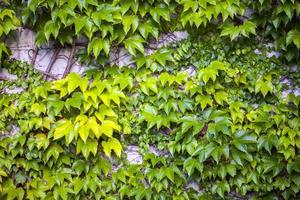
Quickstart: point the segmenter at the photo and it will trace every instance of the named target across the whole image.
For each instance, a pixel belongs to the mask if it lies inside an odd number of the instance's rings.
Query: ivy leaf
[[[57,160],[60,154],[64,152],[63,148],[60,145],[56,144],[52,144],[47,150],[47,151],[45,155],[46,157],[46,161],[50,161],[48,160],[52,157],[56,160]]]
[[[65,103],[66,108],[69,110],[70,110],[70,106],[71,106],[80,110],[81,105],[82,103],[83,97],[82,93],[78,92],[74,92],[76,93],[73,93],[72,98],[68,98]]]
[[[54,89],[60,91],[60,97],[63,97],[68,94],[68,91],[66,86],[67,82],[67,80],[65,79],[61,79],[63,80],[58,80],[53,83],[55,84],[52,84],[52,89]]]
[[[149,90],[150,90],[156,93],[158,92],[157,83],[158,79],[157,81],[157,78],[153,77],[149,77],[145,82],[140,83],[140,87],[142,91],[143,92],[148,95],[149,95]]]
[[[131,89],[133,86],[133,78],[130,76],[125,76],[123,73],[122,75],[120,74],[121,75],[116,75],[114,78],[113,84],[115,85],[117,84],[119,85],[121,90],[126,89],[124,88],[129,87]]]
[[[80,84],[79,82],[79,86],[82,92],[85,92],[87,88],[89,80],[87,79],[89,78],[84,77],[86,78],[81,79]]]
[[[114,122],[110,120],[104,120],[100,126],[99,129],[100,127],[100,132],[104,134],[109,137],[112,137],[113,133],[113,129],[114,130],[120,131],[120,126]]]
[[[138,29],[140,33],[145,40],[147,40],[149,33],[151,33],[151,34],[154,38],[158,39],[159,32],[158,29],[154,23],[153,23],[149,20],[144,23],[141,23],[138,27]]]
[[[92,130],[94,134],[96,137],[97,138],[99,139],[101,135],[100,127],[98,123],[97,122],[95,117],[90,117],[85,125],[85,128],[89,130]]]
[[[290,30],[287,35],[286,40],[287,45],[288,45],[292,43],[299,49],[300,47],[300,32],[298,30],[292,29],[294,30]]]
[[[96,137],[96,138],[100,138],[101,134],[100,127],[96,120],[97,119],[93,116],[88,119],[85,117],[81,118],[85,121],[82,121],[78,118],[76,121],[79,120],[81,121],[80,124],[79,131],[79,135],[84,142],[85,144],[86,142],[88,137],[91,129],[92,131]]]
[[[182,122],[182,132],[185,133],[191,128],[193,128],[193,135],[197,134],[201,131],[204,126],[204,122],[200,121],[197,117],[187,116],[186,116],[182,118],[178,121]]]
[[[36,134],[35,137],[35,141],[37,145],[38,150],[39,150],[43,147],[44,150],[48,148],[46,147],[48,147],[50,142],[49,141],[49,140],[46,136],[45,134]]]
[[[196,97],[196,101],[197,103],[200,102],[201,108],[203,111],[207,106],[208,105],[213,106],[213,102],[211,98],[208,96],[201,95],[197,95]]]
[[[164,72],[159,75],[159,79],[161,82],[162,86],[166,85],[165,84],[165,83],[169,82],[169,86],[172,85],[172,84],[175,80],[174,81],[175,77],[171,75],[166,72]]]
[[[197,168],[195,167],[201,163],[197,162],[197,160],[193,158],[189,158],[185,160],[184,163],[183,168],[184,166],[184,168],[187,172],[190,177],[193,173],[194,171],[194,169]]]
[[[242,35],[246,37],[249,37],[249,34],[256,34],[255,28],[256,30],[256,24],[248,20],[241,25],[235,26],[232,24],[225,24],[222,28],[221,36],[230,36],[231,40],[233,40],[239,36]]]
[[[109,40],[105,38],[104,40],[103,38],[103,49],[106,55],[108,56],[110,51],[110,41]]]
[[[170,167],[163,167],[161,168],[166,177],[172,182],[174,183],[174,170]]]
[[[85,144],[87,139],[88,138],[90,129],[85,128],[85,126],[83,126],[79,128],[79,134],[80,138],[84,141]]]
[[[178,106],[181,112],[184,113],[185,113],[186,110],[193,110],[193,101],[191,99],[185,98],[182,100],[178,101]]]
[[[95,115],[99,121],[100,120],[102,123],[107,115],[109,117],[113,117],[117,118],[117,115],[111,108],[104,105],[101,105],[98,110],[99,111],[95,113]]]
[[[65,120],[65,119],[63,120],[59,120],[61,121],[57,122],[57,126],[54,132],[54,140],[56,140],[64,136],[65,136],[67,146],[68,145],[71,143],[75,136],[75,132],[74,127],[71,121],[69,120]]]
[[[51,35],[54,35],[52,36],[56,39],[59,33],[60,28],[60,24],[54,21],[49,21],[45,24],[44,28],[44,32],[46,40],[49,41]]]
[[[88,102],[89,100],[90,97],[92,99],[94,103],[98,103],[97,98],[98,100],[98,93],[99,95],[97,88],[93,88],[84,92],[84,100]],[[101,98],[101,95],[100,96]]]
[[[200,77],[206,85],[206,83],[211,79],[214,83],[216,80],[217,75],[218,77],[218,71],[220,70],[224,70],[226,65],[226,64],[223,63],[218,61],[213,61],[209,66],[203,69],[201,69],[199,75]]]
[[[139,35],[136,35],[132,36],[128,38],[124,41],[125,48],[129,51],[129,53],[135,56],[136,54],[136,50],[137,50],[142,53],[144,54],[144,48],[143,43],[145,42],[143,38]]]
[[[122,147],[119,141],[120,140],[118,140],[114,138],[109,138],[108,142],[111,146],[111,147],[114,151],[117,156],[120,157],[121,155]]]
[[[245,152],[246,154],[247,152],[247,144],[256,143],[256,137],[254,135],[246,133],[245,131],[238,131],[234,137],[234,140],[232,142],[235,146],[235,147],[241,151]]]
[[[150,128],[155,125],[156,122],[157,124],[158,118],[158,112],[156,108],[148,104],[146,104],[142,110],[141,114],[142,114],[143,117],[149,124],[148,128]]]
[[[74,20],[75,30],[75,34],[78,35],[79,35],[79,33],[83,28],[87,22],[88,18],[87,20],[87,17],[84,17],[80,15],[78,15]]]
[[[36,116],[40,116],[41,113],[46,113],[46,106],[44,104],[40,103],[41,104],[37,103],[33,103],[35,104],[32,104],[30,111],[30,112],[34,112]]]
[[[93,53],[96,59],[98,57],[100,53],[103,48],[104,44],[103,46],[103,39],[101,38],[95,38],[90,42],[89,42],[87,50],[88,54],[90,54],[93,50]]]
[[[49,97],[48,95],[47,102],[47,109],[49,114],[51,115],[53,112],[54,116],[55,116],[59,115],[62,110],[64,107],[64,102],[60,100],[59,99],[58,95],[50,95]]]
[[[123,16],[122,22],[123,26],[123,29],[125,33],[126,35],[132,26],[132,32],[136,32],[135,31],[137,28],[139,23],[139,19],[138,16],[132,15],[126,15],[128,16]]]
[[[69,95],[72,92],[78,87],[80,86],[81,80],[80,75],[75,73],[70,73],[66,78],[65,80],[67,80],[68,90]]]
[[[221,90],[223,91],[217,91],[214,95],[215,100],[219,105],[223,105],[223,101],[224,102],[228,103],[228,95],[225,91]]]
[[[114,138],[109,138],[108,141],[102,141],[102,146],[105,154],[109,157],[111,157],[111,151],[113,150],[119,158],[121,156],[122,148],[121,144],[120,144],[119,140],[118,140]]]
[[[228,174],[230,174],[231,177],[234,177],[236,174],[236,166],[233,164],[230,164],[226,165],[226,170]]]
[[[5,43],[0,42],[0,62],[3,54],[4,53],[7,55],[9,55],[8,50],[6,47]]]
[[[150,13],[154,20],[159,24],[160,24],[160,18],[161,16],[164,20],[169,21],[170,21],[170,11],[168,7],[164,7],[160,6],[161,7],[155,7],[150,9]]]
[[[72,182],[74,186],[74,192],[76,196],[82,189],[85,183],[85,181],[80,179],[79,177],[76,177],[72,179]]]
[[[273,85],[271,81],[265,81],[262,79],[260,79],[256,82],[255,87],[255,91],[256,93],[260,92],[262,93],[264,97],[268,94],[266,93],[273,93]]]
[[[90,153],[91,153],[95,156],[96,156],[98,147],[98,143],[97,140],[93,139],[88,139],[85,144],[82,140],[78,140],[77,142],[76,151],[77,154],[81,152],[86,159],[89,157]]]
[[[71,188],[64,187],[63,185],[61,186],[55,186],[53,191],[53,195],[54,199],[59,199],[59,197],[64,200],[67,200],[68,198],[68,194],[71,193],[72,193],[72,192]]]

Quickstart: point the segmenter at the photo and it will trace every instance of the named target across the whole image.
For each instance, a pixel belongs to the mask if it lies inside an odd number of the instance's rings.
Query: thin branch
[[[74,57],[76,48],[75,39],[73,39],[72,47],[69,58],[67,63],[67,67],[66,67],[64,72],[63,74],[63,78],[67,76],[66,75],[70,72],[72,66],[72,62]]]
[[[46,75],[46,77],[47,79],[47,76],[50,77],[48,74],[50,74],[51,69],[56,60],[57,57],[61,49],[62,48],[59,48],[55,49],[55,50],[47,67],[44,74]]]
[[[38,69],[34,69],[36,70],[43,74],[44,74],[44,75],[56,80],[58,79],[56,76],[50,73],[48,73]]]
[[[39,49],[40,48],[36,47],[33,53],[32,60],[31,61],[31,65],[34,66],[36,61],[37,55],[38,57]]]

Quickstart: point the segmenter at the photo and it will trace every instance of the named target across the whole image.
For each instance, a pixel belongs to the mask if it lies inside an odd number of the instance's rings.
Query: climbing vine
[[[300,182],[299,155],[300,144],[299,97],[297,91],[299,69],[289,68],[284,61],[297,64],[299,57],[300,38],[298,26],[300,2],[292,0],[263,0],[255,1],[233,0],[206,0],[202,1],[186,0],[113,0],[109,1],[91,0],[46,0],[12,1],[0,1],[0,65],[17,77],[0,81],[0,199],[10,199],[193,199],[298,199]],[[82,75],[71,73],[62,79],[48,82],[30,65],[7,58],[10,53],[5,41],[20,25],[36,31],[36,46],[51,45],[58,48],[69,45],[80,45],[85,47],[79,56],[83,62],[92,63],[98,68],[87,68]],[[158,39],[162,33],[184,29],[190,34],[189,38],[147,52],[149,41]],[[112,49],[123,47],[132,55],[130,66],[107,65]],[[141,160],[133,162],[128,153],[132,148]],[[269,54],[275,50],[281,50],[283,60]],[[13,91],[17,88],[22,88],[18,93]],[[268,42],[274,42],[274,48]]]
[[[27,90],[11,98],[7,95],[1,97],[1,104],[0,176],[0,198],[11,199],[69,199],[73,198],[110,199],[170,199],[261,198],[282,198],[289,199],[297,197],[299,185],[298,152],[300,141],[297,132],[299,128],[299,97],[292,94],[282,97],[286,85],[280,82],[281,76],[289,77],[289,68],[282,68],[282,63],[274,57],[267,58],[266,54],[270,49],[258,43],[244,41],[244,45],[231,43],[228,39],[216,38],[213,34],[201,39],[194,38],[162,48],[149,55],[136,57],[136,67],[126,67],[108,66],[101,71],[88,69],[83,77],[71,72],[65,79],[45,83]],[[133,164],[128,161],[124,151],[131,145],[138,146],[143,159],[140,163]]]

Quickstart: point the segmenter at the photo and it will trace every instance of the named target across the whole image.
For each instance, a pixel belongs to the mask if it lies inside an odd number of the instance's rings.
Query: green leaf
[[[125,48],[129,51],[129,53],[135,56],[136,54],[136,50],[137,50],[142,53],[144,54],[144,48],[143,43],[145,42],[143,38],[139,35],[136,35],[132,36],[128,38],[124,41]]]
[[[287,45],[288,45],[292,43],[299,49],[300,47],[300,32],[298,30],[292,29],[294,30],[290,30],[287,35],[286,40]]]
[[[114,138],[109,138],[108,141],[102,141],[102,146],[105,154],[109,157],[111,156],[111,151],[113,150],[119,158],[121,156],[122,148],[121,144],[120,144],[119,140],[118,140]]]
[[[118,75],[114,76],[114,79],[113,84],[116,85],[118,84],[119,85],[121,90],[122,90],[128,87],[131,89],[133,86],[133,78],[130,76],[126,76],[123,74]]]
[[[46,147],[48,147],[50,142],[49,141],[49,140],[45,134],[36,134],[35,137],[35,141],[37,145],[38,150],[39,150],[43,147],[44,150],[48,148]],[[60,132],[59,134],[61,134]]]
[[[46,111],[46,107],[45,105],[41,103],[42,104],[35,103],[33,104],[32,105],[30,111],[30,112],[34,112],[36,116],[40,116],[41,113],[44,113],[45,115]]]
[[[196,98],[196,102],[199,103],[200,103],[202,111],[203,110],[207,107],[207,105],[213,106],[213,102],[211,98],[208,96],[201,95],[197,95]]]
[[[148,20],[147,22],[143,23],[141,23],[138,27],[138,29],[140,33],[145,40],[148,38],[149,34],[150,32],[151,34],[154,38],[158,39],[159,33],[158,29],[154,23],[151,22],[153,21]]]
[[[59,33],[60,28],[60,24],[54,21],[49,21],[45,24],[44,28],[44,32],[46,40],[49,42],[50,37],[52,34],[55,39],[56,39]]]
[[[46,161],[50,161],[48,160],[52,157],[56,160],[57,160],[60,154],[64,152],[63,148],[59,145],[57,144],[53,144],[47,149],[46,156]]]
[[[229,66],[227,65],[229,64],[218,61],[212,61],[210,65],[203,69],[201,69],[199,75],[201,79],[202,79],[205,84],[210,80],[212,80],[214,83],[216,80],[217,75],[218,77],[218,73],[220,70],[224,70]]]
[[[57,121],[57,126],[54,132],[54,140],[56,140],[65,136],[66,141],[67,145],[71,143],[75,136],[75,132],[74,127],[71,121],[69,120],[65,120],[66,119],[62,120],[61,119],[58,123]]]
[[[170,21],[170,11],[168,7],[159,6],[161,7],[156,7],[150,8],[150,13],[154,20],[159,24],[160,24],[160,18],[161,16],[164,20],[169,21]]]
[[[110,51],[110,41],[107,39],[103,39],[103,49],[106,55],[108,56]]]
[[[228,174],[230,174],[231,177],[234,177],[236,174],[236,166],[233,164],[230,164],[226,165],[226,170]]]
[[[78,177],[75,177],[72,181],[72,182],[74,186],[74,192],[76,196],[82,189],[85,183],[86,182]]]
[[[199,133],[202,129],[204,126],[204,122],[200,121],[200,119],[196,117],[195,117],[186,116],[182,118],[178,121],[182,122],[182,132],[185,133],[191,128],[193,128],[192,134],[195,135]]]
[[[69,94],[73,92],[76,88],[80,86],[81,80],[80,75],[75,73],[71,73],[66,77],[65,81],[66,79],[68,87],[68,92]]]
[[[149,91],[150,92],[149,90],[153,91],[155,93],[159,92],[158,91],[157,84],[157,80],[158,82],[157,78],[153,77],[149,77],[145,82],[141,82],[140,85],[140,87],[142,91],[143,92],[148,95],[149,95]]]
[[[255,84],[255,91],[256,93],[260,92],[262,93],[264,97],[269,93],[271,93],[272,95],[273,91],[273,85],[271,81],[264,81],[263,79],[259,79]]]
[[[184,113],[187,111],[185,110],[193,110],[193,101],[190,99],[186,98],[182,99],[184,100],[178,101],[178,106],[181,112]]]
[[[88,158],[90,153],[91,153],[95,156],[96,156],[98,147],[98,143],[97,140],[93,139],[88,139],[85,144],[82,140],[78,140],[77,142],[76,151],[78,155],[81,152],[86,159]]]
[[[90,42],[89,42],[88,46],[87,51],[89,54],[93,51],[93,53],[96,59],[98,57],[100,53],[104,46],[104,43],[102,38],[92,38],[94,39]],[[107,45],[105,41],[106,49],[107,51]]]
[[[73,93],[72,98],[68,98],[65,103],[66,108],[67,108],[69,111],[71,106],[80,110],[80,108],[82,103],[83,97],[82,93],[78,92],[74,92],[76,93]]]
[[[239,36],[242,35],[246,37],[249,37],[249,34],[256,34],[255,28],[256,30],[256,24],[248,20],[241,25],[235,26],[232,24],[225,24],[222,28],[221,36],[230,36],[231,40],[233,40]]]
[[[79,118],[77,118],[75,122],[80,121],[79,134],[79,135],[85,144],[90,133],[90,129],[96,137],[97,138],[101,138],[99,137],[103,134],[102,133],[100,129],[100,125],[97,122],[95,116],[88,118],[84,115]]]
[[[87,20],[87,17],[84,17],[80,15],[78,15],[74,20],[75,30],[75,34],[78,35],[79,35],[79,33],[83,28],[87,22],[88,18]]]
[[[122,22],[123,26],[123,29],[126,35],[130,29],[131,28],[132,28],[132,32],[136,32],[135,31],[137,28],[139,23],[139,19],[138,16],[130,15],[126,15],[128,16],[123,16]]]
[[[120,126],[114,122],[110,120],[104,120],[100,126],[99,128],[101,133],[102,133],[109,137],[112,137],[114,129],[115,130],[120,131]]]
[[[224,102],[228,103],[228,94],[223,90],[221,91],[217,91],[214,95],[215,100],[218,104],[223,105],[223,101]]]

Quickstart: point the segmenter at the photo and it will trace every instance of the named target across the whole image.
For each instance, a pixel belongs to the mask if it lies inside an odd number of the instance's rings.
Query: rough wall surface
[[[25,61],[29,63],[32,61],[34,52],[36,48],[35,43],[35,33],[28,29],[24,29],[22,28],[15,32],[14,37],[12,37],[6,42],[10,48],[12,52],[12,58],[19,60]],[[49,73],[54,75],[53,76],[57,78],[61,78],[67,65],[68,59],[70,55],[71,49],[70,47],[66,47],[61,49]],[[47,67],[55,51],[55,47],[54,49],[51,43],[49,47],[45,46],[40,47],[34,64],[35,68],[43,72],[46,72]],[[77,72],[79,73],[83,71],[83,67],[78,62],[74,62],[71,68],[71,72]]]

